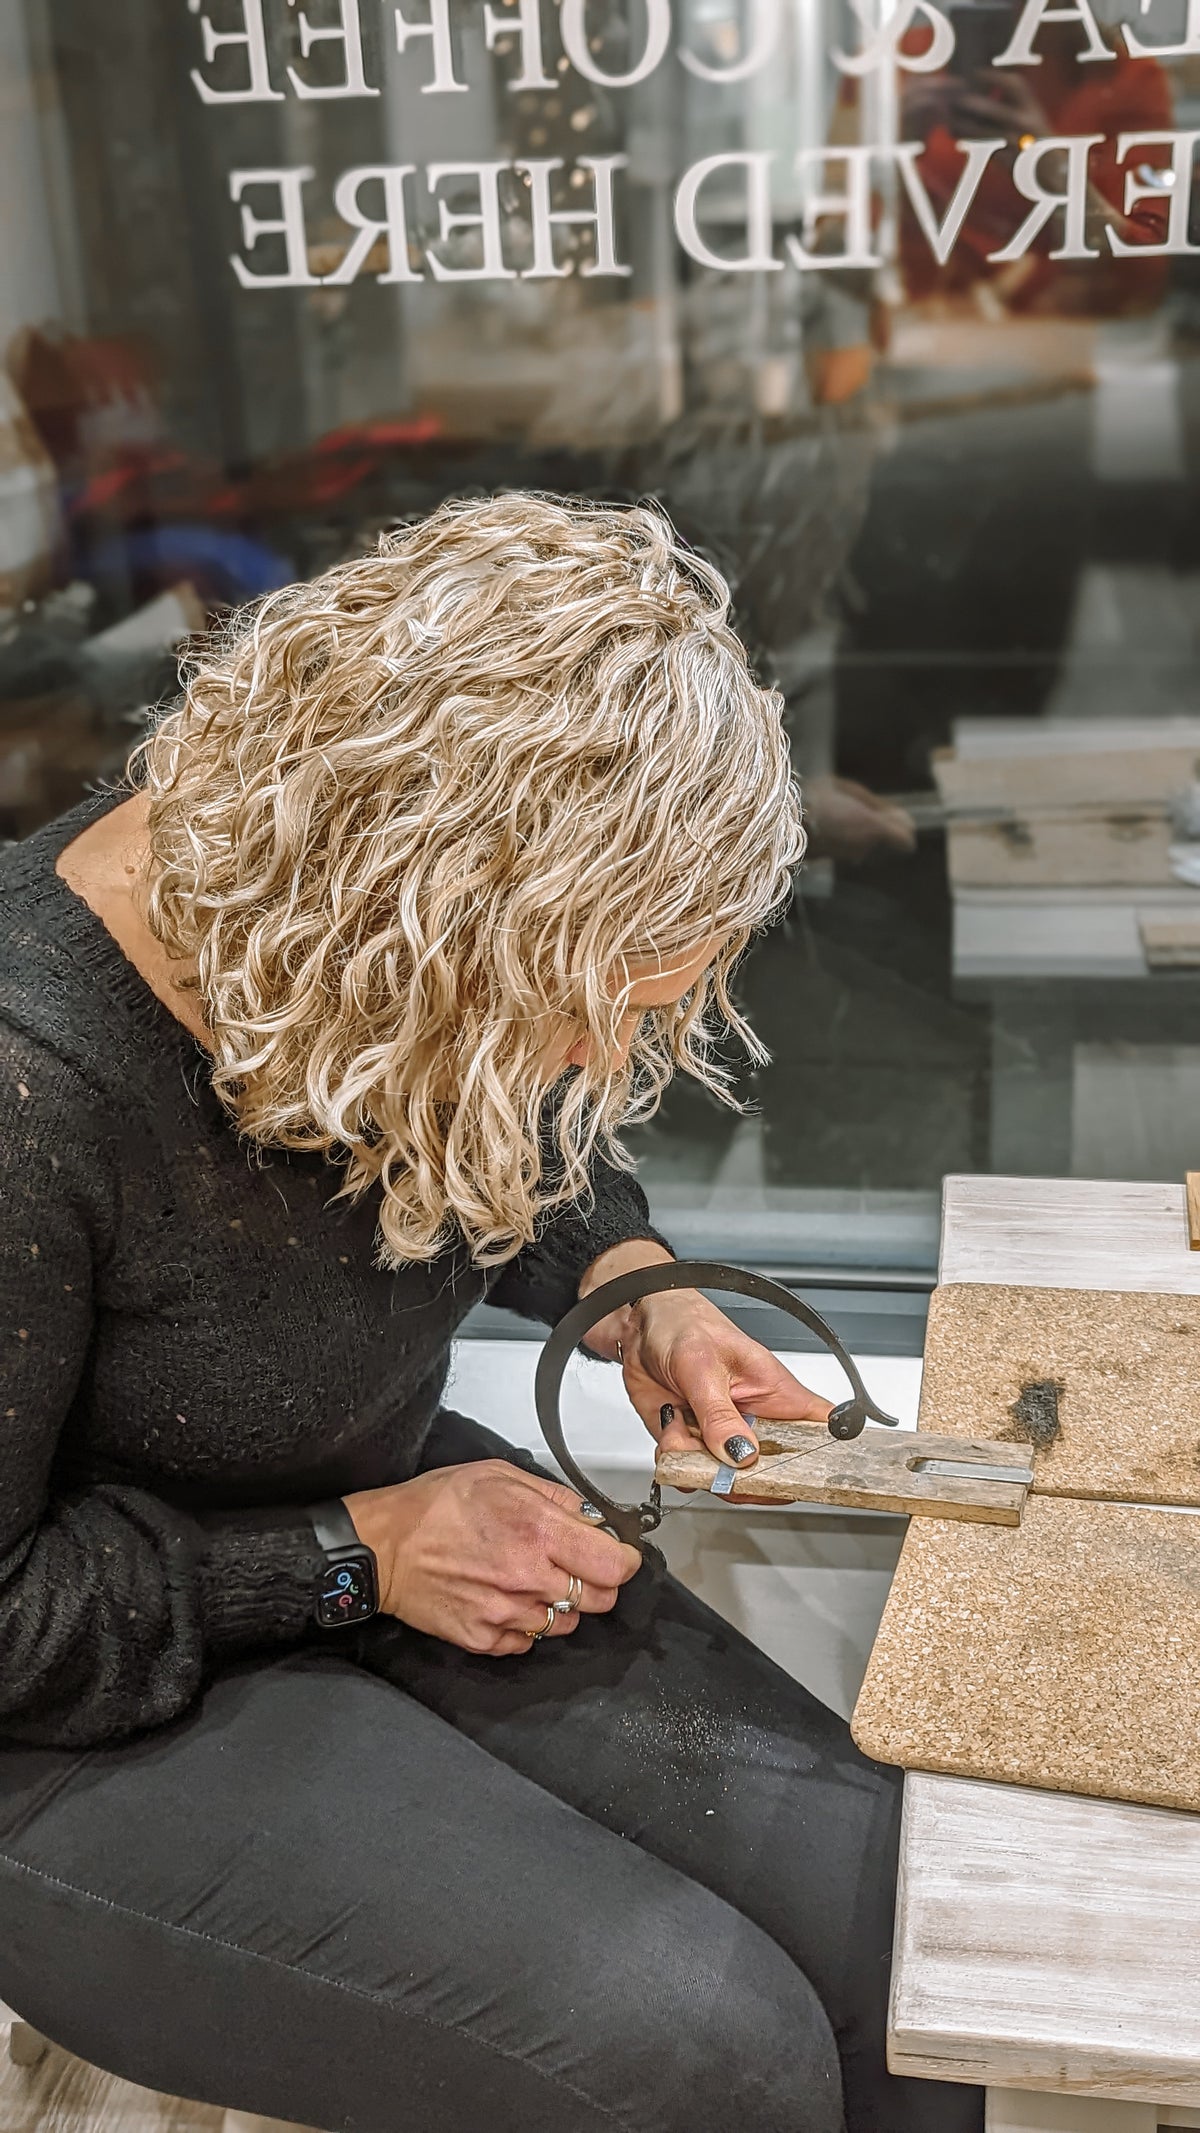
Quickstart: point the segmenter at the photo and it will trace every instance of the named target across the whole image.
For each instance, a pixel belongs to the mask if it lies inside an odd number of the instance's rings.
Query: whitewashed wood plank
[[[0,2026],[0,2124],[6,2133],[37,2133],[40,2122],[43,2085],[39,2072],[21,2067],[9,2057],[9,2023],[5,2020]]]
[[[1130,721],[1103,719],[1042,719],[1016,720],[964,717],[953,722],[953,745],[956,756],[965,762],[979,763],[1040,758],[1064,758],[1075,765],[1082,756],[1110,756],[1114,751],[1176,749],[1188,752],[1200,746],[1200,722],[1186,716]],[[1113,787],[1113,798],[1121,798],[1120,786]]]
[[[0,2125],[5,2133],[221,2133],[224,2114],[219,2108],[165,2096],[110,2075],[53,2046],[35,2067],[20,2067],[10,2060],[6,2049],[0,2057]]]
[[[1017,978],[1147,978],[1148,965],[1133,901],[1120,904],[1086,899],[1083,891],[1072,904],[1037,905],[1009,903],[1016,893],[997,889],[986,902],[981,891],[971,903],[955,893],[952,923],[952,967],[956,979],[994,980]]]
[[[1200,2104],[1200,1816],[962,1779],[910,1773],[906,1781],[888,2062],[898,2072],[1136,2101]]]
[[[1048,884],[1000,891],[966,885],[956,889],[956,900],[966,906],[985,910],[994,908],[1001,894],[1006,908],[1028,912],[1076,908],[1082,895],[1086,897],[1088,906],[1122,908],[1132,905],[1139,919],[1145,914],[1155,914],[1165,920],[1179,920],[1200,915],[1200,899],[1194,886],[1176,883],[1131,891],[1128,886],[1094,884],[1085,890]]]
[[[39,2133],[108,2133],[220,2133],[223,2115],[219,2108],[166,2096],[121,2080],[67,2054],[53,2053],[45,2064],[51,2074],[39,2124]]]
[[[1158,2133],[1156,2108],[1151,2104],[1110,2102],[1086,2098],[1009,2090],[988,2090],[986,2102],[985,2133]]]
[[[88,2133],[158,2133],[169,2120],[172,2105],[152,2092],[121,2082],[109,2074],[76,2058],[55,2052],[44,2063],[47,2077],[38,2124],[43,2133],[78,2133],[85,2127]],[[212,2129],[220,2120],[211,2112],[195,2123]]]
[[[18,2019],[14,2019],[8,2029],[9,2055],[14,2065],[25,2068],[37,2066],[51,2048],[50,2042],[30,2025]]]
[[[949,1175],[945,1180],[939,1280],[1118,1291],[1200,1294],[1200,1253],[1189,1250],[1183,1181],[1158,1183]]]
[[[19,2064],[9,2053],[9,2030],[20,2020],[0,2006],[0,2133],[223,2133],[226,2114],[222,2108],[168,2096],[122,2080],[75,2057],[52,2043],[35,2063]],[[313,2129],[289,2128],[287,2133],[313,2133]],[[273,2128],[277,2122],[264,2120],[261,2126]]]

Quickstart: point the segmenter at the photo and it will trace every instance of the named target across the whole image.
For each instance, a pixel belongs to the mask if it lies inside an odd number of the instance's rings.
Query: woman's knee
[[[738,2098],[738,2116],[758,2133],[843,2133],[843,2101],[839,2057],[831,2023],[811,1983],[782,1953],[779,1962],[764,1967],[764,1974],[722,1979],[718,2024],[723,2102],[719,2124],[727,2127],[730,2099]]]
[[[610,2008],[606,2031],[611,2058],[622,2065],[621,2096],[611,2098],[624,2122],[659,2133],[727,2133],[732,2115],[756,2133],[844,2133],[840,2060],[830,2021],[813,1986],[784,1952],[752,1923],[703,1891],[705,1916],[689,1928],[674,1920],[669,1935],[632,1921],[620,1951],[620,1997],[638,2011],[635,2019]]]

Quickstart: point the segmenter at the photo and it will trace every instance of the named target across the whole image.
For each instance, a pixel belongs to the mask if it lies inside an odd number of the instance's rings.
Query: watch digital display
[[[322,1626],[336,1626],[366,1619],[377,1611],[370,1568],[365,1562],[351,1561],[330,1565],[323,1575],[317,1592],[317,1617]]]

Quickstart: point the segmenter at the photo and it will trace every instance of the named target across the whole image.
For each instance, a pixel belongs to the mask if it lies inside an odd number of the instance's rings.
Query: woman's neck
[[[149,795],[139,792],[87,827],[58,854],[55,871],[98,917],[158,999],[207,1051],[213,1049],[211,1034],[204,1023],[197,993],[177,989],[180,976],[195,975],[195,966],[171,961],[143,915],[149,840],[147,822]]]

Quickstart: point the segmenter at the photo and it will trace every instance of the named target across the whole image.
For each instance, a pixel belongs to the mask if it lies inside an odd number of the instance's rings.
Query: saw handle
[[[535,1374],[535,1405],[543,1437],[556,1462],[581,1494],[603,1513],[602,1523],[622,1541],[639,1548],[660,1522],[662,1514],[658,1484],[653,1483],[648,1501],[638,1506],[621,1505],[610,1498],[581,1470],[566,1446],[560,1415],[561,1384],[568,1360],[588,1330],[615,1309],[653,1294],[676,1289],[700,1289],[743,1294],[775,1306],[803,1323],[835,1355],[850,1382],[853,1396],[834,1407],[827,1421],[831,1436],[844,1442],[860,1435],[868,1418],[893,1427],[898,1419],[883,1412],[869,1397],[855,1363],[831,1327],[814,1309],[781,1285],[762,1276],[721,1262],[679,1260],[636,1269],[596,1288],[563,1315],[544,1345]]]

